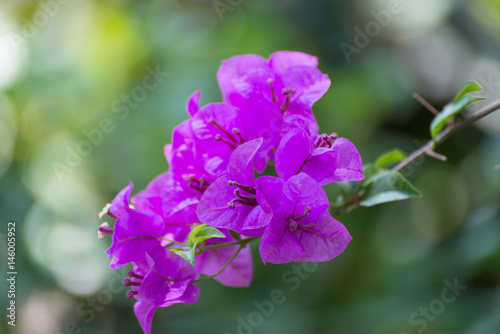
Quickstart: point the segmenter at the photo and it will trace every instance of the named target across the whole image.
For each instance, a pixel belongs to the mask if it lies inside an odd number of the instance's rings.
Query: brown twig
[[[424,107],[429,111],[435,116],[439,114],[439,111],[427,101],[417,93],[413,93],[413,98],[417,101]]]
[[[413,163],[417,160],[425,155],[427,155],[437,159],[445,161],[446,157],[434,152],[435,147],[444,142],[454,134],[478,120],[500,109],[500,101],[497,102],[455,123],[452,123],[441,132],[434,140],[430,140],[412,153],[405,159],[390,170],[394,172],[399,172]],[[351,211],[357,208],[362,198],[358,189],[352,197],[345,202],[339,205],[332,205],[331,210],[336,214],[346,211]]]
[[[476,121],[500,109],[500,101],[497,102],[477,112],[472,115],[452,124],[444,129],[434,140],[429,140],[426,144],[415,151],[393,168],[392,167],[392,171],[400,171],[410,165],[418,159],[424,155],[426,155],[436,147],[446,141],[449,137],[475,122]]]

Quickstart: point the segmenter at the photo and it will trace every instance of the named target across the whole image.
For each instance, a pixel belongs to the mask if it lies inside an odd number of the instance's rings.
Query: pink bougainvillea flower
[[[260,230],[269,221],[258,219],[263,212],[258,204],[255,186],[254,167],[253,163],[255,154],[262,144],[262,139],[259,138],[246,143],[238,147],[231,155],[226,173],[218,179],[206,190],[201,199],[197,209],[198,217],[202,223],[215,227],[233,230],[248,236],[255,236],[255,230]]]
[[[330,83],[329,77],[317,69],[318,62],[316,57],[299,52],[281,51],[272,54],[268,60],[257,55],[250,54],[233,57],[222,62],[218,72],[217,77],[224,101],[239,108],[245,120],[242,133],[248,135],[250,139],[264,137],[264,142],[255,159],[259,161],[267,154],[273,155],[269,150],[278,145],[280,139],[288,130],[298,126],[306,129],[311,133],[317,133],[319,128],[312,112],[312,105],[328,90]]]
[[[131,273],[135,280],[125,280],[125,285],[137,287],[127,295],[135,297],[137,301],[134,307],[134,311],[144,332],[148,334],[151,333],[152,319],[155,312],[158,307],[166,307],[178,303],[184,303],[193,304],[198,300],[200,292],[199,287],[193,284],[196,274],[195,268],[184,259],[178,255],[162,247],[158,247],[151,249],[147,252],[148,264],[150,269],[145,276],[135,273]]]
[[[325,185],[333,182],[344,181],[358,181],[364,178],[361,158],[355,146],[349,140],[342,138],[337,138],[336,134],[328,135],[324,134],[317,136],[315,141],[304,129],[296,128],[285,135],[281,141],[276,153],[276,170],[279,176],[286,180],[292,176],[302,172],[308,174],[321,185]]]
[[[131,204],[129,199],[133,188],[131,181],[113,200],[109,211],[111,215],[117,217],[114,229],[106,228],[100,228],[101,232],[112,234],[112,245],[106,252],[112,260],[110,266],[115,269],[132,262],[140,264],[146,262],[145,254],[148,250],[157,246],[169,244],[165,239],[183,242],[190,231],[190,227],[186,224],[196,221],[196,206],[201,195],[191,188],[182,189],[178,183],[172,180],[167,172],[160,175],[151,182],[145,190],[130,199],[135,205]]]
[[[260,246],[260,254],[264,262],[279,263],[285,263],[295,261],[313,261],[317,262],[330,260],[342,253],[352,239],[345,227],[331,216],[328,211],[329,203],[326,194],[319,184],[305,173],[300,173],[289,178],[286,182],[280,178],[265,176],[257,179],[257,186],[271,205],[267,207],[272,210],[272,219],[265,229]]]

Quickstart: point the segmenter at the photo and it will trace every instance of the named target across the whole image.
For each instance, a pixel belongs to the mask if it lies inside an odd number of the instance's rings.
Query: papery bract
[[[303,129],[298,128],[290,131],[283,138],[278,147],[276,154],[276,170],[279,176],[286,180],[292,176],[302,172],[308,174],[321,185],[325,185],[333,182],[344,181],[356,181],[364,179],[361,158],[354,145],[346,139],[342,138],[337,138],[336,134],[315,136],[316,140]]]
[[[197,213],[200,221],[208,225],[216,227],[230,229],[249,236],[254,236],[253,230],[262,228],[266,222],[257,219],[262,211],[258,204],[255,187],[254,168],[253,162],[255,154],[262,143],[262,139],[259,138],[246,143],[238,147],[232,154],[228,165],[227,172],[214,182],[205,192],[198,206]]]
[[[145,333],[150,333],[153,315],[158,307],[166,307],[178,303],[186,303],[193,304],[198,300],[200,292],[199,287],[193,284],[196,274],[195,268],[184,259],[178,255],[161,247],[157,247],[148,251],[147,255],[150,271],[146,274],[142,280],[137,280],[139,285],[137,292],[134,296],[137,300],[134,307],[134,311]]]
[[[312,133],[317,133],[318,126],[311,109],[313,104],[327,91],[330,85],[330,81],[327,76],[317,69],[317,58],[300,52],[280,51],[271,55],[268,60],[253,54],[237,56],[224,61],[219,69],[217,76],[224,100],[240,109],[245,120],[246,127],[241,130],[250,139],[264,137],[264,142],[256,157],[257,171],[262,171],[265,166],[262,161],[266,159],[272,147],[277,146],[281,138],[288,130],[298,126],[306,128]]]
[[[253,273],[253,267],[250,247],[248,246],[241,250],[234,260],[217,276],[214,279],[227,286],[236,287],[246,287],[250,285]],[[203,274],[208,276],[216,274],[232,257],[237,252],[239,245],[224,247],[205,251],[200,255],[195,258],[197,273]],[[227,236],[224,238],[214,238],[206,241],[206,246],[210,246],[237,241],[226,230],[220,230]]]
[[[131,201],[138,209],[151,211],[161,216],[167,225],[185,225],[197,222],[196,209],[198,203],[201,196],[201,192],[193,188],[188,186],[188,183],[179,182],[173,179],[170,172],[166,172],[159,175],[149,183],[145,190],[140,192],[131,198]]]
[[[272,204],[272,219],[265,229],[260,246],[260,253],[264,262],[279,263],[285,263],[293,261],[313,261],[317,262],[330,260],[344,251],[351,238],[345,227],[331,216],[328,211],[329,203],[326,194],[319,184],[305,173],[299,173],[285,181],[275,177],[265,176],[257,179],[258,188],[265,193],[264,197]]]

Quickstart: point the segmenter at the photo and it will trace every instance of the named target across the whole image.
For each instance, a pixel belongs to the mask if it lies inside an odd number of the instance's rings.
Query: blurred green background
[[[500,2],[496,0],[401,0],[397,14],[391,14],[377,32],[375,15],[391,7],[391,0],[328,1],[312,0],[200,0],[166,1],[1,0],[0,5],[0,222],[2,278],[7,271],[6,237],[8,221],[17,221],[17,323],[14,334],[141,333],[121,281],[126,271],[113,272],[104,253],[111,240],[96,240],[97,214],[131,179],[138,190],[167,168],[162,151],[173,127],[186,118],[185,101],[194,90],[202,89],[202,104],[221,100],[215,76],[221,60],[238,54],[255,53],[266,57],[276,50],[298,50],[319,56],[320,69],[331,77],[333,87],[314,107],[322,132],[336,132],[355,143],[365,162],[373,161],[380,153],[397,146],[410,153],[430,137],[428,129],[432,116],[410,97],[416,91],[440,109],[467,80],[475,80],[483,86],[484,105],[500,99]],[[239,318],[256,325],[239,333],[500,333],[500,174],[492,170],[500,161],[500,112],[459,133],[436,151],[449,156],[447,164],[427,158],[403,173],[424,192],[424,198],[353,211],[339,217],[354,238],[340,258],[307,268],[311,272],[293,272],[293,264],[264,266],[255,252],[255,275],[250,289],[226,288],[213,281],[203,281],[201,298],[196,305],[177,305],[156,311],[152,333],[238,333]],[[255,304],[270,299],[273,289],[282,289],[286,300],[260,322]],[[440,302],[442,289],[455,280],[468,287],[450,303]],[[372,36],[347,59],[340,45],[355,45],[358,31],[368,26]],[[11,332],[4,316],[8,301],[6,279],[0,280],[1,333]],[[141,88],[148,73],[157,69],[166,73],[154,89]],[[431,308],[427,321],[419,312],[424,308]]]

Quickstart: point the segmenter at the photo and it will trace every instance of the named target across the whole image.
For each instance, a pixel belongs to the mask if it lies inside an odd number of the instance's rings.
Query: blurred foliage
[[[500,98],[500,3],[496,0],[401,0],[401,9],[348,63],[339,44],[355,45],[356,27],[363,31],[379,11],[388,9],[388,0],[329,1],[325,0],[227,1],[231,8],[219,16],[212,0],[156,1],[1,0],[0,9],[0,213],[2,245],[8,220],[17,221],[18,323],[15,333],[137,333],[141,331],[121,282],[125,272],[110,271],[104,251],[111,241],[96,240],[97,213],[131,179],[138,190],[167,168],[162,149],[175,125],[187,118],[184,106],[189,94],[202,89],[202,104],[221,100],[215,76],[220,60],[248,52],[266,56],[279,49],[298,50],[319,56],[320,69],[332,78],[332,88],[314,107],[322,132],[335,132],[355,143],[365,162],[373,162],[380,154],[397,146],[408,154],[428,139],[432,115],[410,98],[416,91],[439,110],[452,99],[462,84],[473,79],[483,87],[484,105]],[[287,299],[253,331],[259,333],[415,333],[423,327],[410,324],[409,317],[440,297],[446,280],[467,285],[467,289],[426,325],[425,333],[500,333],[500,174],[493,171],[500,160],[500,115],[492,115],[448,140],[436,150],[450,158],[446,163],[425,158],[402,173],[423,192],[423,198],[356,210],[339,216],[354,238],[340,258],[298,271],[294,265],[263,265],[255,252],[255,278],[250,289],[226,288],[210,280],[202,283],[202,296],[196,305],[178,305],[157,311],[152,332],[193,333],[237,333],[238,317],[245,319],[258,309],[254,303],[269,299],[273,289],[281,289]],[[142,89],[146,76],[157,68],[169,74],[153,89]],[[2,311],[7,306],[6,280],[0,280]],[[54,162],[68,167],[56,173]],[[335,198],[336,187],[328,187],[331,198]],[[6,272],[3,245],[1,271]],[[2,321],[0,333],[11,329]]]

